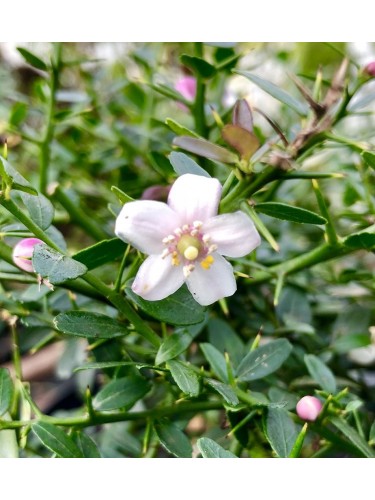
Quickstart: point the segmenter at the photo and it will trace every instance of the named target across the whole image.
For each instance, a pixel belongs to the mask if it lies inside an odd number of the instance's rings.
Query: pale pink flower
[[[375,77],[375,61],[371,61],[365,66],[364,70],[366,74],[372,77]]]
[[[297,404],[296,409],[298,416],[302,419],[308,421],[315,421],[319,415],[321,411],[323,406],[320,400],[313,396],[305,396],[301,398]]]
[[[125,204],[117,218],[115,232],[117,236],[149,256],[142,264],[132,285],[132,290],[145,299],[151,301],[160,300],[174,293],[185,283],[196,301],[202,305],[209,305],[224,297],[233,295],[236,290],[236,283],[231,265],[223,256],[234,257],[243,257],[255,249],[260,243],[260,237],[252,221],[241,211],[229,214],[217,215],[222,187],[217,179],[189,174],[184,174],[177,179],[170,190],[167,204],[157,201],[136,201]]]
[[[40,239],[36,238],[25,238],[18,242],[15,246],[12,253],[12,257],[15,264],[20,268],[25,271],[30,272],[34,272],[32,261],[32,257],[35,245],[43,243]]]

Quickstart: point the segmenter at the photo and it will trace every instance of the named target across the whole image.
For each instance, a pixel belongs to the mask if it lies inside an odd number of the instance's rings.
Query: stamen
[[[161,258],[163,259],[169,255],[170,253],[169,249],[164,249],[162,253]]]
[[[163,238],[162,242],[165,244],[173,242],[175,240],[175,236],[173,235],[168,235],[167,237]]]
[[[172,254],[172,265],[174,266],[178,266],[180,265],[180,261],[178,255],[178,254],[175,250]]]
[[[190,233],[191,236],[194,237],[198,235],[199,233],[198,229],[193,229]]]
[[[210,269],[210,268],[214,262],[214,257],[213,259],[212,255],[207,255],[207,256],[203,261],[202,259],[201,264],[200,262],[202,268],[206,270]]]
[[[213,244],[209,246],[208,252],[209,254],[212,253],[217,250],[218,246],[215,244]]]
[[[195,268],[196,267],[192,264],[190,264],[183,267],[183,273],[185,278],[187,278]]]
[[[197,229],[200,229],[202,227],[203,223],[200,221],[194,221],[193,223],[193,227]]]
[[[189,225],[186,224],[182,226],[182,230],[185,232],[187,232],[189,229]]]
[[[176,228],[174,231],[175,235],[180,236],[182,235],[182,231],[181,228]]]
[[[199,251],[195,246],[188,246],[185,250],[183,254],[186,259],[192,261],[196,259],[198,257]]]
[[[202,237],[202,241],[207,244],[211,238],[210,235],[206,234],[205,233]]]

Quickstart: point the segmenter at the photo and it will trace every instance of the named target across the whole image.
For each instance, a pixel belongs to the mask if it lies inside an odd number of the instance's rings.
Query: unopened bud
[[[321,411],[323,406],[320,400],[313,396],[306,396],[300,399],[296,406],[296,410],[298,415],[302,420],[311,421],[315,421],[319,415]]]
[[[167,201],[168,195],[171,188],[171,186],[154,185],[146,189],[142,194],[141,198],[142,200],[146,200]]]
[[[364,73],[371,77],[375,77],[375,61],[372,61],[366,65],[364,69]]]
[[[44,242],[37,238],[25,238],[17,243],[13,250],[12,257],[15,264],[20,268],[25,271],[30,272],[34,272],[32,262],[32,258],[34,247],[39,244]]]

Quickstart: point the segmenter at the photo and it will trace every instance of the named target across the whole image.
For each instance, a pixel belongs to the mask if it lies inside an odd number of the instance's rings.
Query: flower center
[[[195,260],[198,256],[202,248],[202,244],[198,238],[190,235],[191,234],[183,234],[180,238],[177,244],[177,251],[187,259],[187,260],[191,261]]]
[[[173,266],[179,266],[182,262],[184,277],[188,277],[191,272],[194,271],[196,262],[200,263],[203,270],[209,270],[215,259],[210,254],[216,250],[217,246],[210,243],[210,236],[202,233],[201,229],[203,224],[198,220],[189,225],[187,224],[180,227],[176,228],[173,233],[163,239],[163,242],[166,246],[162,256],[164,258],[171,254],[171,262]]]

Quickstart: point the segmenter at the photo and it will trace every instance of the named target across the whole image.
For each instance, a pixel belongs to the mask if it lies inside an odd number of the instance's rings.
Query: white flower
[[[115,232],[117,236],[149,256],[140,267],[132,286],[134,292],[149,301],[160,300],[174,293],[185,283],[196,301],[202,305],[209,305],[224,297],[233,295],[237,289],[232,266],[221,255],[235,258],[245,256],[260,244],[260,237],[252,221],[241,211],[229,214],[217,215],[222,187],[217,179],[189,174],[184,174],[177,179],[170,190],[167,204],[156,201],[136,201],[125,204],[117,218]]]

